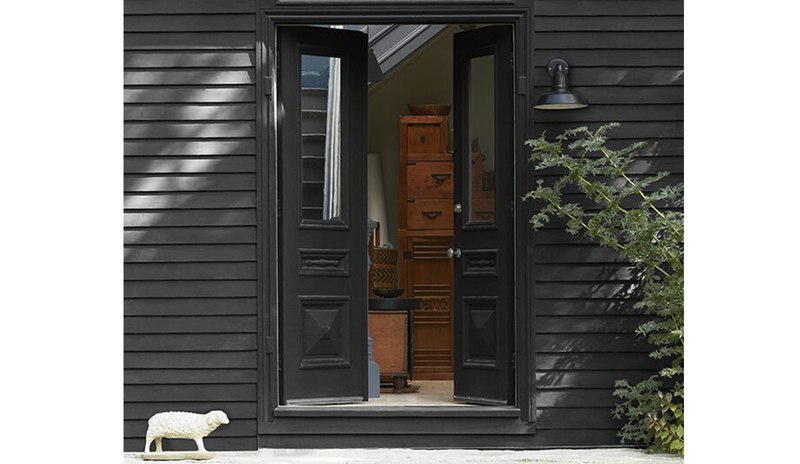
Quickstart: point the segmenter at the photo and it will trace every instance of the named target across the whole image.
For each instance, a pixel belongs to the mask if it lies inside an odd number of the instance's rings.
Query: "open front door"
[[[366,368],[367,275],[366,198],[366,35],[360,32],[326,28],[279,26],[278,97],[278,130],[280,250],[280,345],[282,384],[281,398],[284,403],[330,403],[363,401],[367,399]]]
[[[456,399],[481,404],[513,404],[513,369],[512,362],[514,342],[513,319],[513,180],[514,128],[512,49],[512,30],[510,26],[493,26],[460,33],[454,36],[454,170],[457,174],[454,180],[454,246],[448,253],[454,260],[454,391]]]

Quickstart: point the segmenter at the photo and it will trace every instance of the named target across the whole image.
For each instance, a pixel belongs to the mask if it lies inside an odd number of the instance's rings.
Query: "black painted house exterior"
[[[518,199],[536,183],[524,141],[546,130],[551,134],[577,125],[619,121],[623,126],[612,132],[613,143],[649,142],[633,174],[671,171],[671,182],[683,180],[683,3],[679,0],[125,0],[125,406],[125,451],[141,451],[149,416],[165,410],[225,410],[232,421],[206,439],[210,450],[239,450],[266,447],[314,447],[367,446],[518,448],[619,446],[619,422],[611,417],[613,382],[621,377],[637,381],[650,375],[657,367],[633,331],[644,319],[632,311],[632,269],[612,252],[563,231],[557,224],[533,233],[528,223],[533,206]],[[411,409],[355,413],[312,409],[300,412],[280,407],[276,390],[278,293],[276,136],[274,103],[276,28],[281,24],[466,23],[514,25],[514,180],[514,265],[516,400],[513,408],[444,411]],[[551,83],[544,65],[556,56],[570,63],[570,84],[592,104],[584,110],[545,112],[530,108]],[[179,442],[164,443],[167,450],[193,445]]]

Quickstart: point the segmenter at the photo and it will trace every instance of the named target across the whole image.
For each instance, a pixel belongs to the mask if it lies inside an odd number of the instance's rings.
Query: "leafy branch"
[[[535,169],[556,178],[545,185],[545,179],[538,180],[536,188],[524,196],[524,200],[538,201],[540,206],[530,221],[535,230],[544,227],[555,217],[566,219],[566,231],[572,234],[582,233],[604,246],[612,248],[639,269],[638,281],[644,297],[633,307],[655,317],[639,326],[635,333],[646,337],[655,347],[650,354],[651,358],[671,361],[655,375],[633,386],[624,380],[617,381],[615,395],[623,400],[613,411],[616,418],[626,418],[627,422],[620,432],[623,441],[643,442],[657,450],[683,453],[683,289],[684,249],[683,184],[671,185],[667,182],[668,171],[636,179],[628,174],[643,143],[638,142],[617,151],[606,146],[608,130],[617,127],[619,123],[609,123],[592,132],[586,127],[569,129],[549,140],[543,135],[525,143],[532,148],[531,160],[536,162]],[[567,196],[577,197],[573,202],[564,201]],[[656,188],[657,183],[668,185]]]

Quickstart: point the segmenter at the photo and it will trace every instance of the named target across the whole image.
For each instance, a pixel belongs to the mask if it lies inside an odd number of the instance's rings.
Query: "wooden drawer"
[[[477,197],[472,199],[472,205],[470,216],[471,214],[470,222],[494,222],[495,218],[495,199],[493,195],[488,197]]]
[[[441,135],[442,131],[440,125],[426,124],[409,124],[407,131],[407,148],[409,154],[440,154],[446,152],[446,140],[443,141]]]
[[[415,199],[415,201],[407,203],[407,229],[452,229],[453,225],[453,201],[450,199]]]
[[[432,161],[428,162],[423,161],[421,162],[409,162],[407,165],[407,192],[408,198],[418,199],[433,198],[453,198],[453,167],[452,162],[436,162]]]

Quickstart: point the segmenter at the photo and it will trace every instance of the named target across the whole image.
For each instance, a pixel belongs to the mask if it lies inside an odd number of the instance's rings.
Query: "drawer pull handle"
[[[431,176],[435,181],[439,183],[443,183],[443,182],[451,177],[451,174],[447,173],[432,173]]]
[[[421,214],[426,217],[430,219],[434,219],[442,214],[442,210],[438,210],[434,211],[422,211]]]
[[[495,214],[494,213],[493,211],[477,211],[475,212],[476,216],[477,216],[483,219],[486,219],[491,217]]]
[[[420,140],[423,144],[424,143],[426,139],[425,135],[420,135]]]

